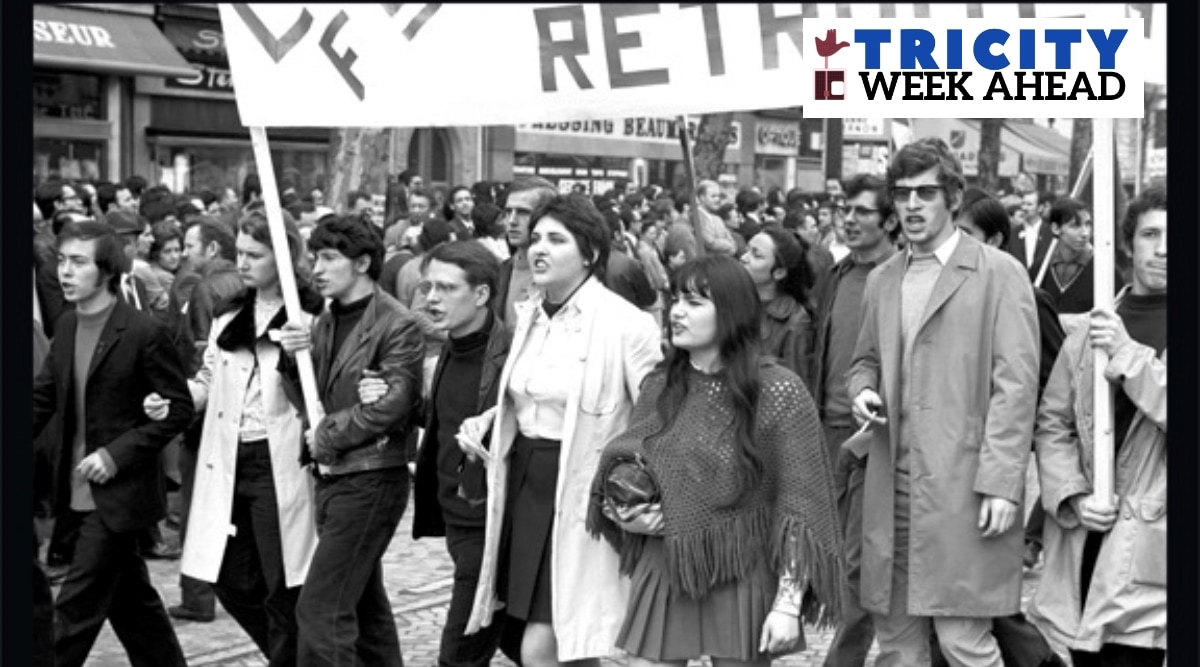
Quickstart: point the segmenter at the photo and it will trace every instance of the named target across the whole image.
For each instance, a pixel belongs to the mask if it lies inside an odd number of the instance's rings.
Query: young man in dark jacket
[[[402,664],[399,641],[383,581],[381,559],[393,537],[407,504],[409,477],[404,441],[414,425],[421,392],[424,339],[413,314],[382,290],[376,282],[383,263],[383,239],[373,224],[352,215],[329,219],[314,229],[308,248],[315,253],[314,287],[333,302],[308,332],[291,322],[281,330],[280,343],[289,354],[310,345],[324,417],[306,433],[307,451],[319,471],[316,487],[318,544],[296,610],[300,634],[298,656],[300,665]],[[387,381],[386,395],[369,406],[359,402],[358,381],[372,373]]]
[[[166,514],[164,482],[158,454],[187,425],[193,411],[181,362],[166,325],[126,304],[119,296],[120,280],[128,261],[112,228],[100,222],[80,222],[66,226],[58,238],[58,274],[66,300],[76,307],[59,320],[51,351],[34,385],[33,432],[35,439],[52,420],[61,425],[61,436],[50,443],[56,516],[72,516],[80,529],[66,578],[56,600],[55,652],[58,665],[82,666],[106,620],[112,624],[133,664],[185,666],[184,656],[161,599],[151,583],[139,542]],[[143,412],[142,397],[154,391],[172,402],[165,419],[152,422]]]
[[[422,258],[420,291],[425,295],[425,312],[435,328],[448,334],[432,378],[432,387],[424,413],[424,439],[418,456],[414,492],[413,538],[445,536],[448,553],[455,564],[454,587],[441,640],[438,664],[443,667],[487,667],[506,631],[504,623],[496,623],[471,636],[464,633],[474,599],[482,562],[486,517],[486,468],[483,461],[467,459],[455,440],[463,419],[479,414],[496,405],[498,383],[512,339],[495,310],[500,263],[486,247],[476,241],[457,241],[439,246]],[[363,403],[372,403],[385,393],[387,385],[382,379],[365,379],[360,386]],[[502,647],[519,662],[519,639],[514,647]]]

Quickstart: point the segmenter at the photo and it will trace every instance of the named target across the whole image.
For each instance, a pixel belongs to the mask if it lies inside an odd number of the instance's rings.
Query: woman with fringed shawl
[[[798,375],[759,355],[761,306],[752,281],[735,259],[710,255],[685,264],[674,277],[671,325],[673,352],[646,378],[627,431],[606,446],[594,484],[588,524],[593,534],[602,535],[620,551],[622,571],[633,576],[630,602],[617,644],[633,657],[632,665],[673,664],[710,655],[715,667],[768,664],[772,656],[804,649],[802,621],[835,624],[840,607],[839,589],[844,570],[830,465],[814,404]],[[604,500],[605,480],[613,463],[641,457],[657,480],[662,500],[627,513]]]

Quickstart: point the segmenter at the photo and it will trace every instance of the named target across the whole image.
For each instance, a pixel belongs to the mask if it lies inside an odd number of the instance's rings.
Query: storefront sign
[[[111,33],[102,27],[94,25],[56,21],[43,21],[34,19],[33,24],[33,37],[36,42],[52,42],[62,44],[111,49],[116,49]]]
[[[513,124],[521,122],[622,118],[636,113],[656,117],[724,111],[732,108],[779,108],[797,106],[802,95],[801,9],[799,4],[492,4],[233,4],[218,5],[231,68],[240,84],[237,94],[241,120],[251,126],[430,126]],[[439,91],[414,103],[414,91]],[[467,85],[446,85],[450,81],[471,82]]]
[[[517,131],[527,133],[583,136],[678,145],[679,139],[679,122],[673,119],[638,117],[625,119],[582,121],[566,121],[554,123],[537,123],[517,125]],[[730,128],[734,133],[727,149],[736,149],[741,147],[741,122],[731,121]],[[694,139],[698,124],[698,118],[688,120],[688,134]]]
[[[165,88],[226,93],[234,93],[232,78],[225,50],[225,39],[219,27],[208,27],[186,22],[168,22],[164,27],[164,33],[184,56],[195,71],[195,75],[188,77],[174,77],[166,79]]]
[[[760,120],[757,125],[755,140],[755,154],[780,155],[793,156],[798,154],[801,140],[800,124],[796,122],[768,122]]]
[[[843,136],[847,138],[856,138],[885,139],[885,120],[882,118],[845,118],[843,121]]]
[[[228,69],[201,64],[191,63],[196,72],[193,77],[185,78],[167,78],[165,85],[169,88],[177,88],[195,90],[204,90],[230,93],[234,92],[231,73]]]

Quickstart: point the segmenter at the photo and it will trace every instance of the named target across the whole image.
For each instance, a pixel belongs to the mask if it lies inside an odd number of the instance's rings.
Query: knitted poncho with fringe
[[[733,399],[722,374],[708,375],[688,367],[687,392],[673,425],[660,436],[652,437],[662,427],[655,405],[665,386],[666,371],[660,368],[647,377],[625,433],[613,440],[605,449],[598,470],[606,470],[613,459],[642,453],[661,485],[665,548],[673,593],[682,592],[697,600],[718,584],[748,577],[764,557],[774,574],[793,573],[798,582],[808,582],[801,615],[803,621],[829,627],[837,623],[841,610],[840,592],[844,575],[843,554],[832,481],[833,474],[814,403],[797,375],[773,363],[763,363],[756,423],[757,442],[763,459],[763,476],[758,486],[735,507],[724,507],[737,492]],[[631,574],[647,537],[624,531],[602,514],[603,473],[596,473],[587,525],[593,535],[601,535],[620,551],[622,573]]]

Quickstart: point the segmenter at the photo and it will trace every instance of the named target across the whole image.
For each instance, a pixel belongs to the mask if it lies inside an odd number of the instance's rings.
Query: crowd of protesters
[[[35,192],[35,426],[39,512],[56,520],[44,562],[35,561],[38,664],[82,665],[106,619],[136,666],[185,664],[171,621],[211,622],[217,599],[274,665],[403,664],[381,563],[412,497],[414,539],[443,536],[456,573],[438,657],[440,666],[488,665],[499,649],[519,665],[595,664],[620,649],[639,667],[710,657],[716,667],[758,664],[805,648],[804,622],[838,628],[825,665],[862,665],[877,641],[879,666],[1163,665],[1166,651],[1166,193],[1148,188],[1115,220],[1094,220],[1085,202],[1034,191],[1003,198],[966,185],[960,164],[943,141],[923,138],[898,150],[883,177],[864,173],[815,193],[697,184],[694,195],[621,181],[604,194],[566,193],[539,177],[432,190],[406,171],[381,218],[364,190],[333,211],[318,192],[281,192],[288,257],[276,257],[258,179],[222,191],[179,195],[135,177],[118,184],[42,183]],[[1104,350],[1114,393],[1115,497],[1093,498],[1093,350]],[[171,478],[180,493],[181,603],[168,608],[150,582],[144,558],[178,556],[161,536]],[[1126,261],[1113,307],[1093,307],[1092,224],[1113,225]],[[288,313],[279,279],[286,271],[295,277],[302,313]],[[1039,588],[1022,614],[1023,570],[1045,568]],[[304,395],[301,350],[314,364],[316,395]],[[1026,474],[1033,460],[1042,496],[1026,507]]]

